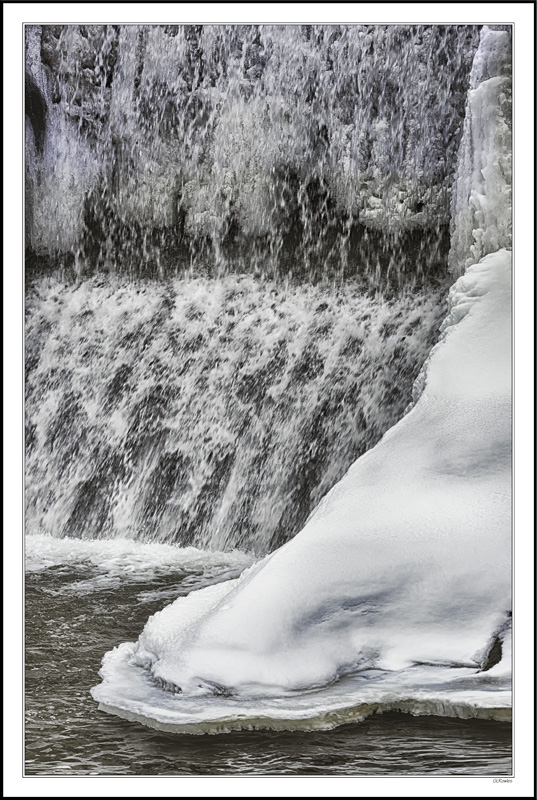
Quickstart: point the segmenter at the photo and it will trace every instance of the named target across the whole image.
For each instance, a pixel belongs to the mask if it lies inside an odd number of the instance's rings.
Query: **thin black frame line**
[[[516,714],[515,691],[516,684],[514,662],[516,636],[514,583],[515,579],[515,418],[514,410],[515,344],[515,214],[515,150],[513,137],[512,149],[512,188],[511,211],[512,240],[511,275],[511,406],[512,410],[511,523],[511,550],[512,554],[511,571],[512,635],[511,667],[513,679],[512,692],[512,719],[510,723],[512,730],[512,773],[503,777],[515,779],[515,718]],[[93,778],[151,778],[195,777],[200,778],[302,778],[307,776],[249,775],[110,775],[89,776],[85,775],[68,776],[64,775],[24,775],[26,734],[25,695],[25,677],[26,667],[24,634],[25,630],[25,599],[26,579],[25,564],[26,554],[25,519],[26,497],[26,466],[25,429],[23,424],[23,506],[22,510],[23,530],[22,588],[23,658],[23,714],[22,779]],[[304,24],[319,25],[325,27],[340,25],[357,26],[363,24],[385,26],[410,25],[488,25],[505,24],[511,26],[512,48],[511,56],[512,82],[513,89],[515,84],[515,65],[514,54],[515,22],[493,23],[456,23],[429,23],[425,22],[413,23],[343,23],[339,22],[323,23],[242,23],[187,23],[183,26],[199,24],[209,27],[222,27],[254,25],[270,25],[274,27],[298,27]],[[26,149],[25,114],[25,71],[23,68],[22,85],[23,109],[22,122],[23,126],[22,201],[22,240],[23,244],[22,263],[22,363],[25,364],[25,329],[24,304],[26,283],[25,278],[26,261],[25,254],[25,189],[26,182],[25,165]],[[357,775],[316,775],[315,778],[411,778],[459,778],[464,779],[475,778],[482,779],[497,778],[497,775],[448,775],[440,776],[417,773],[410,775],[371,776]],[[84,23],[79,21],[75,23],[41,23],[37,22],[23,23],[23,44],[22,53],[24,62],[26,51],[25,30],[26,26],[59,24],[66,25],[83,25],[118,24],[124,27],[142,25],[153,28],[163,24],[177,24],[164,22],[150,23]],[[513,90],[511,121],[514,130],[516,97]],[[25,395],[25,375],[23,370],[22,377],[23,399]],[[523,0],[524,5],[535,5],[531,0]],[[26,415],[26,406],[24,402],[23,407],[23,423]],[[506,5],[500,0],[494,0],[498,4]],[[460,2],[453,4],[462,6],[466,3]],[[491,5],[481,0],[480,4]]]

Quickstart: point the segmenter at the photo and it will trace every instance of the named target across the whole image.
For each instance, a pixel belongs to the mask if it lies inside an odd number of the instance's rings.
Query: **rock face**
[[[436,247],[445,250],[451,186],[461,132],[468,78],[479,35],[477,26],[162,26],[73,25],[27,27],[28,112],[31,131],[27,151],[31,214],[26,241],[33,252],[50,256],[67,255],[78,272],[98,268],[165,274],[183,264],[202,263],[224,269],[243,260],[245,269],[276,273],[357,270],[347,265],[359,251],[366,268],[391,270],[386,251],[410,254],[412,262]],[[40,125],[36,86],[48,107],[46,132]]]
[[[30,74],[26,72],[25,81],[25,112],[31,125],[37,154],[42,155],[43,151],[46,131],[47,109],[47,104],[39,88]]]

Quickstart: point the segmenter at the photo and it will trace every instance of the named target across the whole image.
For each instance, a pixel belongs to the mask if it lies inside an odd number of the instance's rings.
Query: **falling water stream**
[[[405,412],[413,382],[433,342],[446,305],[449,202],[470,68],[479,30],[470,26],[31,26],[27,27],[28,113],[27,221],[27,529],[81,537],[125,536],[218,548],[238,546],[262,555],[293,536],[328,489]]]
[[[262,556],[294,537],[325,493],[404,413],[412,399],[412,387],[446,313],[451,196],[463,123],[470,68],[479,42],[479,26],[30,25],[26,27],[26,532],[76,540],[130,541]],[[133,774],[135,760],[146,774],[166,774],[174,770],[175,741],[136,729],[127,758],[116,756],[132,727],[88,711],[88,692],[104,650],[137,632],[149,614],[179,594],[237,575],[238,565],[187,569],[132,579],[141,562],[106,584],[95,583],[85,555],[68,563],[46,560],[27,581],[27,640],[28,768],[31,773]],[[298,758],[292,736],[260,740],[256,733],[249,743],[229,738],[230,758],[214,767],[219,772],[317,772],[328,743],[319,735]],[[475,745],[477,729],[460,722],[440,731],[431,723],[427,731],[452,774],[466,771],[466,756],[477,770],[506,771],[507,738],[482,722],[487,755]],[[339,733],[349,753],[334,769],[367,773],[437,769],[420,750],[421,722],[404,723],[400,738],[418,737],[409,760],[380,758],[382,721],[367,724],[380,743],[370,770],[350,755],[365,730]],[[56,726],[80,731],[80,724],[91,726],[92,752],[65,743]],[[81,636],[90,650],[61,662],[50,658],[51,637],[70,653]],[[201,752],[180,773],[204,771],[211,759]],[[94,619],[101,614],[114,633],[95,641]],[[258,747],[274,749],[273,767],[263,767],[254,757]],[[114,726],[112,754],[102,745],[100,725]],[[47,637],[34,625],[37,613],[47,616]],[[47,750],[38,743],[44,725],[52,738]],[[60,679],[74,670],[85,686]],[[465,757],[452,736],[471,742]],[[251,760],[236,753],[253,746]],[[77,596],[77,614],[65,609]]]
[[[440,269],[450,217],[450,193],[461,134],[469,72],[479,36],[479,26],[71,26],[29,26],[27,30],[28,118],[27,241],[30,265],[47,257],[71,267],[79,276],[96,269],[162,277],[189,269],[306,277],[372,274],[378,288],[381,271],[415,275]]]
[[[329,290],[310,285],[284,286],[246,276],[229,275],[214,281],[201,278],[135,284],[94,278],[70,287],[45,278],[29,292],[27,334],[27,529],[81,537],[124,536],[220,549],[238,547],[263,554],[295,535],[317,503],[361,453],[368,449],[402,414],[410,398],[413,381],[431,346],[445,305],[440,291],[405,292],[390,300],[364,296],[354,284]]]

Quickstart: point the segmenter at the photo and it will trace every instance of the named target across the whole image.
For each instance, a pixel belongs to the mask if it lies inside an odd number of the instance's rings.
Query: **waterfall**
[[[162,276],[197,268],[236,272],[240,268],[268,275],[342,275],[371,273],[378,280],[377,268],[399,272],[438,269],[433,243],[444,242],[450,215],[450,192],[461,133],[469,71],[478,40],[478,26],[271,26],[73,26],[33,26],[27,30],[28,73],[39,87],[49,112],[43,147],[38,147],[34,124],[29,134],[32,216],[29,239],[31,263],[60,262],[80,276],[96,269]]]
[[[245,277],[228,276],[218,282],[200,278],[165,284],[134,285],[90,280],[77,287],[44,280],[28,298],[27,349],[27,522],[32,527],[79,536],[134,536],[220,548],[239,545],[265,552],[293,535],[312,509],[358,455],[369,447],[403,414],[417,369],[432,346],[442,295],[406,293],[392,301],[367,299],[354,287],[328,293],[314,286],[283,287]]]
[[[29,530],[90,538],[124,536],[217,549],[240,547],[263,555],[296,535],[323,496],[361,454],[372,447],[406,411],[416,377],[436,338],[444,314],[452,205],[463,202],[452,195],[471,69],[479,38],[479,26],[183,26],[51,25],[27,27],[27,131],[26,206],[27,286],[26,353],[26,521]]]

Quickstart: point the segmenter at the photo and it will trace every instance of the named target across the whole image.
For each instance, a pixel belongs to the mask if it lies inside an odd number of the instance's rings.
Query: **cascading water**
[[[435,249],[446,242],[451,184],[460,136],[469,72],[479,33],[475,26],[49,26],[28,28],[27,69],[34,96],[41,96],[48,110],[45,123],[30,103],[29,180],[31,191],[27,237],[30,263],[46,255],[73,267],[78,276],[96,268],[140,274],[169,275],[193,268],[307,276],[372,274],[378,285],[379,273],[434,272],[444,262]]]
[[[349,465],[402,416],[411,396],[411,386],[435,339],[444,311],[450,198],[470,67],[479,36],[476,26],[32,26],[27,28],[27,302],[26,369],[27,529],[84,537],[127,536],[215,548],[242,547],[263,554],[292,537]]]
[[[424,361],[432,343],[443,299],[438,291],[427,296],[407,292],[391,302],[363,297],[354,286],[328,292],[309,285],[285,287],[247,277],[228,276],[215,282],[199,278],[163,284],[130,284],[90,280],[77,287],[44,280],[30,295],[27,334],[27,517],[29,528],[76,536],[132,536],[221,548],[236,546],[266,552],[292,536],[305,521],[309,513],[359,454],[369,447],[401,416],[409,397],[417,366]]]

